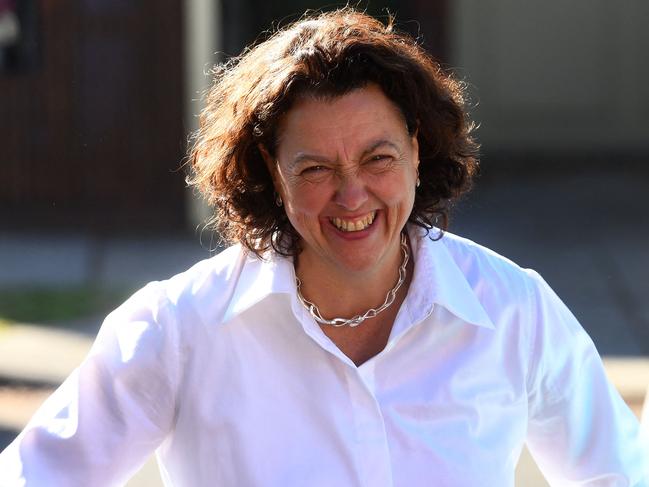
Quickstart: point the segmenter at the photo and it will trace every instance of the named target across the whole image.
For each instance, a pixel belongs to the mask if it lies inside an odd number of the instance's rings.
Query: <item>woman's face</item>
[[[418,162],[418,146],[416,135],[409,136],[404,118],[398,108],[386,97],[378,86],[370,85],[332,99],[318,99],[306,96],[297,100],[289,112],[280,121],[276,162],[266,156],[277,192],[281,195],[288,218],[301,237],[303,250],[299,257],[300,266],[306,265],[344,272],[392,273],[400,260],[400,234],[413,208]]]

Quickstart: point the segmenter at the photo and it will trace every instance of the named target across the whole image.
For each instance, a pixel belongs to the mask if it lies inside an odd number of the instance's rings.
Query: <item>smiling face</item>
[[[303,250],[299,256],[299,266],[322,272],[337,272],[346,277],[350,272],[392,276],[400,263],[400,234],[410,215],[414,202],[418,160],[418,147],[416,135],[409,135],[402,113],[383,93],[378,86],[371,84],[339,97],[325,99],[306,96],[298,99],[280,122],[276,160],[266,157],[277,191],[281,195],[288,218],[300,236]]]

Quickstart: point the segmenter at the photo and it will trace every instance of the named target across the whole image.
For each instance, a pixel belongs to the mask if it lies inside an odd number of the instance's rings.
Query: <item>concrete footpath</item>
[[[521,265],[538,270],[568,305],[592,337],[604,359],[610,377],[635,412],[639,414],[649,381],[649,283],[649,222],[646,210],[649,206],[649,175],[611,171],[603,173],[562,175],[561,180],[544,177],[515,180],[486,181],[479,183],[477,191],[457,208],[451,229],[507,256]],[[168,277],[211,255],[209,237],[202,246],[197,235],[100,237],[82,234],[0,234],[0,289],[39,285],[49,286],[86,285],[140,287],[149,281]],[[24,324],[0,325],[0,448],[20,430],[39,404],[84,357],[103,318],[96,315],[70,328]],[[547,485],[525,452],[517,474],[517,485],[536,487]],[[129,483],[130,487],[160,485],[155,466],[149,463],[143,472]]]

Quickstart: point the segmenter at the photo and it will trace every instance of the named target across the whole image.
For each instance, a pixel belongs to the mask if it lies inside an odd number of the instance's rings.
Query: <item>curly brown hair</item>
[[[469,189],[478,166],[478,146],[471,134],[474,126],[467,117],[462,84],[446,73],[411,36],[395,31],[392,18],[385,24],[359,11],[348,7],[334,11],[310,15],[276,32],[266,40],[247,50],[239,57],[215,68],[215,83],[209,91],[190,158],[193,173],[187,180],[200,190],[216,211],[211,223],[227,243],[239,242],[257,255],[271,248],[285,255],[298,255],[300,237],[290,223],[284,209],[276,205],[273,181],[260,151],[263,146],[273,157],[276,146],[278,120],[288,111],[297,97],[304,94],[334,98],[371,83],[377,84],[402,112],[411,135],[417,132],[420,154],[419,175],[421,183],[417,190],[409,221],[424,228],[447,229],[449,204]]]

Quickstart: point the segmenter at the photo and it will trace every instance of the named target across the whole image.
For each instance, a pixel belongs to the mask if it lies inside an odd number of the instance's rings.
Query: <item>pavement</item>
[[[647,278],[649,267],[649,170],[617,170],[600,168],[587,171],[558,172],[521,176],[484,177],[473,193],[455,209],[450,231],[470,238],[507,256],[524,267],[531,267],[540,272],[571,309],[591,336],[603,357],[610,377],[635,412],[640,414],[649,379],[649,284]],[[120,286],[135,289],[149,281],[168,277],[213,254],[214,241],[193,232],[170,235],[143,235],[102,236],[67,233],[12,233],[0,233],[0,289],[39,285],[48,286],[83,285]],[[0,325],[0,449],[14,437],[42,401],[84,357],[102,321],[103,316],[95,316],[69,327],[24,324]],[[525,451],[517,472],[517,486],[538,487],[547,485]],[[150,462],[128,485],[132,487],[161,485],[154,464]]]

